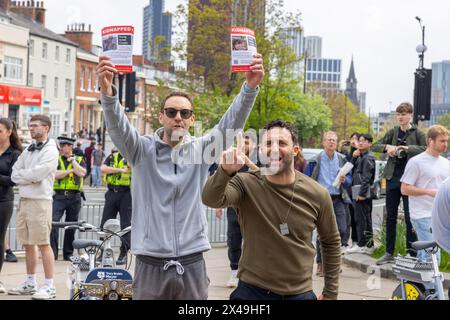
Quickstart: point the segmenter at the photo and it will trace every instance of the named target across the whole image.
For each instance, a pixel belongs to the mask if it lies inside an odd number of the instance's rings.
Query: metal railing
[[[227,225],[226,212],[222,215],[222,219],[216,219],[215,210],[210,208],[206,208],[206,215],[208,223],[208,238],[211,243],[223,243],[227,241]],[[96,226],[100,226],[104,206],[103,202],[84,202],[80,211],[79,219]],[[13,213],[7,232],[7,238],[9,241],[10,246],[13,251],[22,251],[23,249],[21,245],[17,242],[16,235],[16,229],[17,203],[15,203]],[[79,232],[77,231],[75,235],[75,239],[98,239],[98,236],[92,232]],[[59,247],[62,248],[64,231],[60,231],[59,236]],[[120,247],[120,240],[113,236],[113,247]]]

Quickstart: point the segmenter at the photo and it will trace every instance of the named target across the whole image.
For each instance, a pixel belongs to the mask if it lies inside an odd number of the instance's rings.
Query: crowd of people
[[[227,208],[229,253],[231,276],[228,286],[235,287],[230,300],[321,300],[338,298],[342,254],[373,253],[372,203],[376,161],[372,151],[387,154],[388,160],[384,173],[387,180],[386,253],[376,264],[393,262],[398,208],[402,200],[408,230],[406,239],[409,254],[427,260],[426,254],[412,250],[411,243],[417,239],[426,241],[435,237],[442,248],[449,250],[450,228],[448,221],[450,162],[440,155],[448,148],[449,131],[441,126],[431,126],[426,135],[411,123],[413,110],[409,103],[401,103],[396,111],[399,123],[376,142],[369,133],[353,133],[349,141],[339,141],[336,132],[324,132],[322,139],[323,151],[308,163],[302,156],[297,128],[284,120],[273,120],[265,126],[258,145],[248,135],[228,140],[228,130],[242,130],[255,102],[264,73],[262,56],[256,53],[240,92],[214,129],[203,137],[191,137],[188,132],[196,120],[192,98],[184,92],[172,92],[162,101],[159,116],[161,127],[151,135],[141,136],[128,120],[118,98],[117,88],[112,83],[117,71],[108,57],[101,57],[97,70],[106,127],[115,147],[109,156],[105,155],[102,144],[93,142],[84,152],[72,137],[59,137],[56,142],[48,137],[51,126],[50,119],[42,114],[30,118],[29,127],[34,143],[23,151],[13,121],[0,118],[0,272],[2,264],[6,229],[13,211],[14,199],[13,186],[18,185],[20,196],[17,217],[17,239],[25,248],[26,278],[23,284],[7,290],[0,284],[0,291],[15,295],[32,295],[33,299],[53,299],[57,294],[53,283],[54,262],[58,257],[58,233],[51,224],[65,216],[66,221],[78,221],[85,178],[90,174],[92,187],[97,188],[102,184],[102,174],[107,188],[101,225],[120,214],[121,228],[132,226],[131,236],[123,238],[118,264],[125,264],[128,250],[137,258],[134,272],[133,299],[176,299],[205,300],[208,296],[209,280],[203,253],[211,248],[208,238],[205,206],[215,208],[217,217],[222,218],[222,208]],[[69,261],[73,253],[73,232],[65,232],[62,258]],[[324,289],[317,296],[312,289],[313,266],[317,262],[317,275],[324,276]],[[36,276],[38,249],[41,253],[45,276],[44,285],[38,288]],[[257,162],[252,156],[256,152]]]

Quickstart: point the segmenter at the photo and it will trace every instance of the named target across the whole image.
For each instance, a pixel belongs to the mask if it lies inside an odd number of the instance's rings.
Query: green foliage
[[[437,124],[441,125],[445,127],[449,130],[450,130],[450,114],[445,114],[437,119]]]

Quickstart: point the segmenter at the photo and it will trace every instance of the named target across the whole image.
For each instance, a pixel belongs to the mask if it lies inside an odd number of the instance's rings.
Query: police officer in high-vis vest
[[[132,202],[130,189],[132,176],[131,169],[127,162],[117,150],[118,149],[113,149],[111,155],[107,157],[104,163],[101,167],[101,172],[106,175],[105,177],[108,189],[105,195],[105,204],[101,224],[101,228],[107,220],[116,218],[119,212],[120,218],[121,230],[131,225],[132,207]],[[121,245],[119,258],[115,263],[119,265],[127,263],[127,252],[130,248],[131,238],[130,232],[125,235]]]
[[[53,212],[53,222],[59,222],[65,212],[65,222],[79,220],[79,214],[81,207],[81,203],[83,184],[83,179],[86,173],[85,164],[83,157],[74,156],[72,151],[75,139],[67,137],[57,137],[60,151],[59,161],[54,183]],[[73,248],[72,243],[74,239],[75,230],[66,230],[64,238],[63,253],[64,260],[70,261],[70,258],[73,253]],[[58,257],[58,240],[59,230],[53,227],[51,234],[51,244],[55,257],[55,261]]]

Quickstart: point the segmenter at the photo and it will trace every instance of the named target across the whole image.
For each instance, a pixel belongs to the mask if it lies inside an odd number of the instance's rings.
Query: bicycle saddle
[[[74,249],[82,249],[90,247],[99,247],[102,245],[103,241],[99,240],[83,239],[77,239],[72,242]]]
[[[417,241],[412,243],[412,247],[417,250],[422,250],[430,248],[433,248],[438,246],[436,242],[434,241]]]

